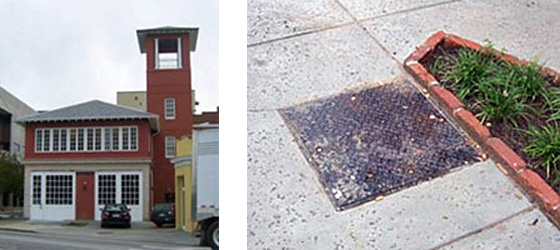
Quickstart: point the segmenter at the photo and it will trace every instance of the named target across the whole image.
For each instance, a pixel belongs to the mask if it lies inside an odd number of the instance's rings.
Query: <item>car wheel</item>
[[[162,223],[156,223],[157,228],[158,227],[162,227]]]
[[[106,224],[105,223],[101,223],[101,228],[106,228]]]
[[[204,241],[205,239],[207,245],[211,247],[213,249],[219,249],[219,221],[215,221],[207,228],[204,234]]]
[[[131,223],[129,222],[126,227],[127,228],[131,228]]]

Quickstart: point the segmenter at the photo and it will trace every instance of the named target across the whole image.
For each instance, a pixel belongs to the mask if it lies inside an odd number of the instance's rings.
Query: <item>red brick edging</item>
[[[505,173],[513,178],[541,207],[553,220],[560,227],[560,196],[535,172],[531,169],[527,168],[525,161],[500,139],[492,136],[487,127],[482,124],[470,111],[466,110],[460,100],[452,93],[439,85],[435,77],[419,62],[436,48],[439,44],[443,43],[447,46],[452,47],[467,47],[476,50],[483,48],[479,43],[465,39],[453,34],[447,34],[442,31],[439,31],[428,38],[425,43],[418,47],[410,56],[405,59],[404,67],[434,98],[442,108],[449,116],[454,118],[459,125],[476,141],[488,151],[497,164],[499,168],[505,169]],[[511,64],[524,64],[529,62],[521,60],[516,57],[494,49],[482,49],[483,53],[496,55],[501,57]],[[557,72],[545,66],[542,71],[557,84],[560,84],[560,73]]]

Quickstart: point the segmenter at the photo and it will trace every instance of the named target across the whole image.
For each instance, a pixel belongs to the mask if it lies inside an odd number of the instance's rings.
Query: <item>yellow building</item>
[[[119,91],[121,92],[117,92],[117,104],[123,106],[125,106],[133,108],[144,111],[147,111],[147,98],[146,91]]]
[[[117,104],[121,106],[125,106],[144,111],[147,111],[147,91],[118,91],[117,94]],[[195,100],[195,90],[192,90],[191,94],[192,100],[192,105],[193,113],[196,111],[195,108],[198,104]]]
[[[191,186],[192,178],[192,141],[189,136],[185,135],[176,142],[176,156],[172,161],[175,168],[175,191],[176,213],[176,228],[190,233],[195,231],[196,223],[192,218],[192,204],[191,206],[192,198]]]

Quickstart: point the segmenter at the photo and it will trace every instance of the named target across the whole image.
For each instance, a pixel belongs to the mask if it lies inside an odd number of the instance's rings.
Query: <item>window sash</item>
[[[138,130],[137,126],[114,126],[112,127],[91,127],[69,128],[37,128],[35,131],[35,152],[86,152],[127,151],[138,151]]]
[[[165,154],[166,158],[171,158],[175,157],[175,137],[173,136],[166,136],[165,139]]]
[[[165,101],[164,105],[165,109],[165,118],[168,119],[175,119],[176,114],[176,110],[175,99],[171,98],[166,98]]]

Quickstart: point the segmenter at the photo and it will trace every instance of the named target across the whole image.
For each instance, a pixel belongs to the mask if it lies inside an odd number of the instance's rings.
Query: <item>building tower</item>
[[[169,160],[175,156],[175,142],[177,138],[192,133],[193,116],[192,111],[190,52],[195,51],[198,32],[198,28],[170,27],[163,27],[150,29],[136,30],[141,53],[146,53],[147,91],[147,111],[159,115],[161,132],[153,137],[152,196],[152,204],[174,201],[174,169]]]

